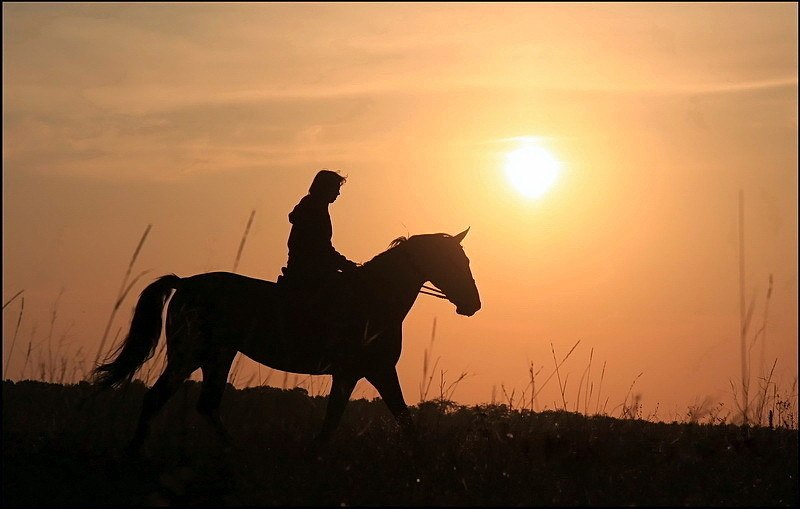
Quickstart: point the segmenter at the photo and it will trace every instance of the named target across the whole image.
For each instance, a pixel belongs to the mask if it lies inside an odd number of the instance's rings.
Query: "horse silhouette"
[[[226,442],[230,439],[219,417],[219,406],[234,356],[239,352],[264,365],[287,372],[333,375],[324,422],[315,442],[326,443],[337,426],[354,387],[361,378],[366,378],[378,391],[406,435],[414,436],[414,427],[402,393],[395,367],[402,349],[402,323],[423,287],[437,292],[455,305],[457,314],[471,316],[481,308],[479,294],[461,243],[470,228],[454,236],[441,233],[398,238],[388,249],[348,274],[338,274],[338,280],[324,288],[316,298],[297,296],[276,283],[225,272],[213,272],[181,278],[173,274],[163,276],[144,289],[135,308],[128,335],[116,353],[115,359],[94,369],[94,379],[100,388],[116,387],[131,380],[136,371],[154,354],[162,329],[162,311],[171,292],[175,289],[166,316],[167,365],[155,384],[145,394],[137,427],[128,451],[137,453],[147,436],[150,421],[189,376],[200,367],[203,379],[197,410]],[[428,281],[438,288],[424,286]]]

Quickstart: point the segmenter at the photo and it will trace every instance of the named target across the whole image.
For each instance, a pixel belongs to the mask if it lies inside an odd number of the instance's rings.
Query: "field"
[[[239,389],[228,386],[221,412],[235,442],[233,449],[225,449],[193,410],[200,384],[188,381],[157,418],[141,459],[128,459],[121,453],[133,430],[145,386],[138,382],[120,390],[97,394],[88,382],[75,385],[4,381],[3,386],[3,505],[87,505],[91,506],[190,505],[568,505],[798,505],[798,430],[685,423],[668,424],[557,411],[536,413],[495,405],[464,407],[445,401],[428,402],[411,409],[420,431],[418,448],[403,439],[382,400],[351,400],[333,443],[326,450],[311,453],[308,447],[321,422],[327,398],[309,397],[303,389],[284,390],[267,387]]]

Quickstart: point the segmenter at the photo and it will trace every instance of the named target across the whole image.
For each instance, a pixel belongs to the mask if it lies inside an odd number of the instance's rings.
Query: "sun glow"
[[[539,198],[555,183],[560,172],[560,162],[554,158],[552,154],[542,147],[535,144],[528,144],[511,152],[506,155],[505,172],[507,178],[517,191],[528,198]]]

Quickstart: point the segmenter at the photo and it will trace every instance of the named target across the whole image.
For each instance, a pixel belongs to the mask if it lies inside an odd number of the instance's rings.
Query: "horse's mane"
[[[444,233],[435,233],[431,234],[422,234],[411,236],[412,237],[402,236],[398,237],[389,243],[389,250],[402,244],[414,238],[419,237],[437,237],[437,236],[450,239],[451,235]]]
[[[408,237],[404,236],[400,236],[396,238],[389,243],[388,248],[384,251],[378,254],[364,264],[364,265],[369,264],[374,261],[382,258],[386,255],[390,254],[397,248],[408,242],[413,239],[419,237],[430,237],[434,236],[451,237],[450,235],[443,233],[436,233],[434,234],[423,234],[410,236]]]
[[[371,265],[374,261],[385,258],[385,256],[391,253],[397,248],[408,241],[410,237],[401,236],[396,238],[389,243],[388,248],[384,251],[379,253],[369,260],[362,265]]]
[[[389,247],[390,249],[399,245],[407,241],[408,237],[404,236],[400,236],[389,243]]]

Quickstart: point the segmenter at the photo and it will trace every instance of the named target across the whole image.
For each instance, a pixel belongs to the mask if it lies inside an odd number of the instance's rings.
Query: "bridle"
[[[448,299],[444,292],[435,287],[429,286],[423,284],[419,291],[419,293],[433,296],[439,298],[444,299]]]
[[[423,284],[417,293],[419,293],[436,297],[442,299],[449,300],[445,293],[434,286],[428,286]],[[423,274],[411,257],[406,251],[401,249],[397,253],[401,253],[410,267],[417,275],[421,279],[425,279]]]

